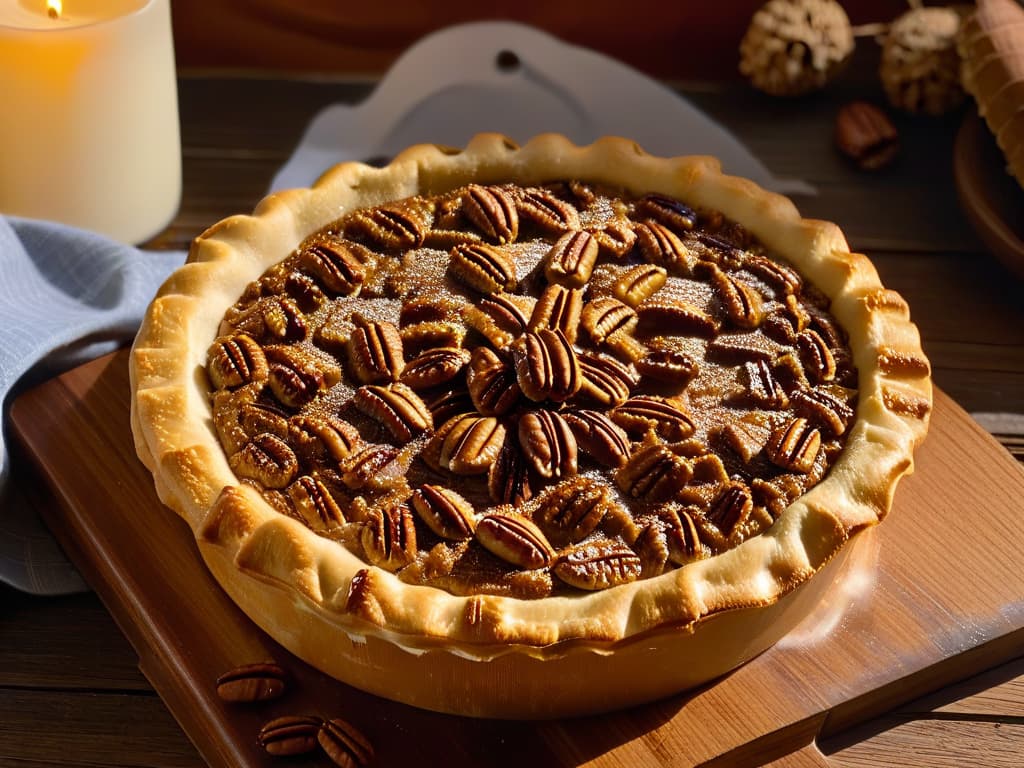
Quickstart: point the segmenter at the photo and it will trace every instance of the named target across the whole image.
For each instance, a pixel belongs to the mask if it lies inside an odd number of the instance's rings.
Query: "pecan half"
[[[254,703],[272,700],[282,696],[286,689],[286,674],[278,664],[271,662],[260,662],[239,666],[219,676],[216,681],[217,696],[224,701],[239,703]]]
[[[821,444],[820,431],[812,428],[806,419],[797,417],[773,430],[765,447],[766,453],[771,462],[786,470],[805,474],[809,472],[815,463]]]
[[[691,231],[697,224],[697,215],[695,211],[684,203],[666,196],[653,194],[649,194],[638,200],[635,207],[639,218],[650,218],[668,226],[678,232]]]
[[[488,471],[488,489],[491,499],[499,503],[510,504],[516,507],[533,498],[533,490],[526,463],[519,449],[510,437],[507,437],[497,457]]]
[[[636,310],[641,329],[647,332],[666,334],[689,335],[713,339],[721,327],[718,320],[697,307],[682,300],[670,297],[662,298],[655,296],[644,301]]]
[[[307,754],[315,750],[318,744],[317,737],[323,722],[322,718],[310,715],[288,715],[267,722],[260,730],[257,737],[258,744],[270,755],[283,757]]]
[[[230,457],[229,463],[234,472],[241,477],[257,480],[267,488],[282,489],[289,485],[298,473],[299,465],[296,455],[288,444],[275,435],[264,433],[253,438],[239,451]]]
[[[744,263],[745,268],[769,284],[779,293],[785,295],[797,295],[801,292],[803,281],[799,274],[790,267],[779,262],[761,255],[750,255]]]
[[[583,397],[606,406],[619,405],[627,400],[633,388],[637,385],[639,378],[631,366],[607,355],[596,353],[582,352],[577,354],[582,380],[579,394]]]
[[[556,412],[545,410],[529,411],[518,420],[518,437],[525,459],[538,475],[547,479],[567,477],[577,473],[577,446],[575,437],[565,420]]]
[[[611,410],[610,416],[613,421],[627,431],[641,435],[651,428],[663,438],[670,441],[678,441],[690,436],[695,430],[695,425],[692,417],[679,399],[650,395],[636,395]]]
[[[500,451],[505,438],[505,428],[495,417],[483,417],[472,414],[463,414],[452,419],[435,432],[421,454],[429,464],[432,453],[437,452],[437,468],[446,469],[458,475],[486,474]]]
[[[462,209],[469,220],[491,241],[500,244],[513,242],[517,238],[519,223],[518,214],[514,201],[506,191],[498,187],[473,184],[467,187],[462,199]]]
[[[836,362],[827,342],[813,329],[808,329],[798,334],[797,338],[800,356],[804,371],[814,383],[819,383],[834,380],[837,370]]]
[[[753,507],[750,489],[744,482],[733,482],[728,484],[714,500],[706,515],[707,519],[717,527],[725,536],[729,536],[736,527],[744,522],[749,516]]]
[[[415,523],[411,510],[404,504],[395,504],[376,509],[369,516],[366,524],[362,531],[361,542],[368,561],[388,570],[395,571],[413,560],[417,554]]]
[[[854,410],[845,400],[835,393],[818,388],[798,390],[791,398],[794,411],[799,415],[821,425],[833,435],[838,436],[844,434],[854,415]]]
[[[477,525],[475,536],[477,541],[489,551],[501,559],[525,570],[533,570],[550,566],[555,557],[555,552],[543,533],[532,521],[518,514],[496,512],[483,515]]]
[[[320,480],[309,475],[303,475],[287,487],[287,492],[293,507],[301,520],[314,532],[323,533],[342,525],[345,521],[345,516],[331,493]]]
[[[693,474],[689,464],[662,444],[652,444],[644,447],[632,454],[627,462],[616,472],[615,481],[620,490],[634,498],[641,498],[654,502],[667,500],[687,484]]]
[[[563,334],[556,330],[543,329],[537,332],[526,332],[510,346],[517,382],[522,393],[531,400],[537,402],[548,400],[562,403],[577,393],[583,384],[576,352]]]
[[[679,350],[659,349],[652,349],[642,358],[636,361],[635,366],[640,375],[660,382],[679,385],[685,385],[695,376],[698,370],[698,364],[691,356]]]
[[[292,416],[288,421],[288,440],[298,454],[307,459],[315,461],[327,458],[335,462],[340,462],[349,456],[361,444],[362,440],[356,428],[342,419],[332,416],[300,415]]]
[[[607,296],[597,298],[585,304],[581,313],[581,322],[583,327],[591,337],[595,344],[601,345],[607,340],[609,336],[617,331],[632,332],[636,327],[638,320],[636,311],[614,297]]]
[[[232,389],[251,382],[265,381],[269,373],[269,367],[262,349],[256,341],[246,334],[236,334],[230,337],[218,339],[209,349],[207,357],[207,371],[213,387],[217,389]]]
[[[340,466],[342,482],[349,488],[356,490],[364,488],[386,488],[391,487],[403,480],[404,472],[399,460],[401,455],[397,447],[381,444],[370,444],[362,446],[341,462]]]
[[[518,382],[515,368],[487,347],[478,347],[472,352],[467,374],[467,387],[473,404],[479,413],[487,416],[507,413],[520,400],[522,393]]]
[[[425,389],[446,384],[460,375],[469,363],[472,354],[466,349],[454,347],[443,347],[426,350],[404,366],[400,379],[401,383],[415,390]]]
[[[323,723],[317,735],[317,740],[326,755],[340,768],[357,768],[368,765],[373,762],[374,752],[371,742],[357,729],[351,724],[341,718],[333,718]]]
[[[877,170],[890,164],[899,152],[900,147],[898,133],[895,127],[883,111],[875,105],[862,101],[855,101],[842,106],[835,119],[834,138],[837,148],[860,168],[866,170]]]
[[[575,436],[578,448],[599,463],[608,467],[620,467],[627,461],[631,450],[628,435],[604,413],[598,411],[579,409],[565,414],[564,418]]]
[[[554,284],[546,287],[537,301],[527,327],[531,332],[546,329],[560,331],[571,345],[576,342],[583,303],[583,289],[567,288],[561,285]]]
[[[318,284],[329,293],[335,295],[356,295],[369,275],[367,267],[343,241],[330,235],[325,235],[315,239],[303,247],[298,258],[299,267],[315,278]]]
[[[530,304],[535,303],[532,298],[503,293],[487,294],[479,300],[476,306],[468,307],[465,313],[466,322],[485,337],[495,349],[501,349],[507,346],[513,339],[526,330],[530,322]]]
[[[606,485],[578,476],[563,481],[547,490],[538,498],[534,519],[552,543],[558,546],[579,542],[589,536],[598,526],[615,503]]]
[[[624,543],[609,539],[598,540],[574,545],[563,552],[553,566],[552,571],[560,579],[571,586],[585,590],[602,590],[634,581],[641,576],[642,568],[640,557]]]
[[[619,259],[625,256],[633,249],[637,236],[632,224],[627,221],[622,220],[612,222],[599,229],[588,229],[599,245],[599,252],[608,256]]]
[[[662,288],[667,280],[667,273],[665,269],[653,264],[638,264],[622,273],[614,283],[612,287],[613,296],[629,306],[635,308]]]
[[[357,323],[347,343],[349,369],[358,382],[365,384],[398,380],[404,368],[404,355],[402,335],[394,323],[369,321],[357,316],[353,320]]]
[[[530,221],[549,234],[556,234],[562,231],[579,229],[580,223],[578,212],[574,206],[542,188],[531,187],[523,189],[516,197],[515,203],[521,219]]]
[[[383,425],[396,440],[405,443],[433,427],[432,414],[421,398],[408,386],[399,382],[394,382],[386,385],[366,385],[358,389],[352,399],[356,407]]]
[[[412,210],[408,207],[390,206],[380,206],[357,211],[351,218],[349,226],[352,230],[362,232],[373,241],[384,248],[407,250],[418,247],[423,244],[427,228],[420,212]]]
[[[466,285],[482,293],[491,294],[501,291],[510,291],[516,287],[517,281],[514,259],[502,249],[484,244],[468,244],[457,246],[450,251],[449,269],[455,278]]]
[[[760,294],[751,286],[740,280],[734,275],[716,267],[713,272],[712,281],[716,289],[719,299],[732,326],[743,329],[754,329],[760,324],[762,317],[762,299]]]
[[[555,242],[546,256],[544,272],[549,282],[572,288],[579,288],[585,285],[589,279],[597,259],[599,248],[597,242],[590,233],[582,230],[575,230],[564,234]]]
[[[476,514],[472,504],[455,491],[446,487],[426,484],[415,490],[411,498],[413,507],[420,517],[433,532],[445,539],[461,540],[471,538],[476,528]]]
[[[637,237],[637,244],[646,261],[665,267],[671,273],[686,276],[691,275],[696,259],[679,237],[668,227],[654,220],[648,220],[634,226]]]

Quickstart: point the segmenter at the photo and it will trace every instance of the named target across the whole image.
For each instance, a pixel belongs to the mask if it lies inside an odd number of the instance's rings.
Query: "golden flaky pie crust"
[[[160,498],[190,525],[206,563],[220,584],[255,622],[295,654],[341,680],[384,696],[431,709],[483,716],[546,717],[610,709],[659,697],[708,681],[766,649],[813,609],[830,584],[835,558],[853,534],[878,522],[889,510],[897,481],[912,469],[912,452],[926,432],[932,397],[927,363],[905,301],[882,286],[868,258],[851,252],[837,225],[801,218],[791,201],[739,178],[722,175],[717,160],[707,157],[655,158],[624,138],[606,138],[579,148],[560,135],[541,135],[520,148],[500,135],[478,135],[462,151],[428,145],[410,147],[382,169],[350,162],[329,170],[312,188],[272,194],[251,215],[227,218],[196,238],[187,264],[170,276],[150,306],[131,355],[132,427],[139,457],[152,472]],[[696,208],[718,210],[753,233],[769,251],[785,258],[831,299],[831,312],[847,332],[859,378],[856,416],[843,451],[823,481],[789,506],[770,529],[726,552],[649,578],[593,593],[529,600],[492,596],[457,596],[433,587],[407,584],[275,510],[233,473],[213,427],[204,363],[225,311],[264,270],[289,255],[305,237],[354,209],[422,193],[440,193],[472,182],[532,184],[574,178],[674,197]]]

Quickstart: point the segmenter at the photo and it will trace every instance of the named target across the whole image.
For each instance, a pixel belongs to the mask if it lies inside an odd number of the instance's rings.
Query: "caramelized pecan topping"
[[[477,525],[475,536],[477,541],[493,554],[505,561],[526,570],[533,570],[550,566],[555,556],[555,552],[540,529],[530,520],[512,512],[497,512],[483,515]]]

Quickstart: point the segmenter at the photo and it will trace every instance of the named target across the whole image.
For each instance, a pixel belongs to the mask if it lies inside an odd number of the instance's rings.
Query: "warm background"
[[[653,76],[671,80],[737,78],[738,45],[749,20],[763,0],[589,0],[585,2],[522,0],[510,4],[462,1],[430,2],[411,0],[372,0],[365,2],[333,0],[172,0],[178,67],[280,70],[368,75],[380,75],[404,48],[431,31],[470,20],[515,20],[541,28],[569,42],[580,44],[620,59]],[[909,6],[904,0],[849,0],[843,4],[854,25],[891,20]]]

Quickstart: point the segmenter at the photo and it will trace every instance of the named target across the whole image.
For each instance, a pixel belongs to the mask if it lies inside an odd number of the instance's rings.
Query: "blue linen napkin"
[[[0,216],[0,400],[4,425],[0,435],[0,580],[18,589],[40,595],[61,594],[89,589],[53,540],[23,492],[12,479],[11,463],[5,440],[8,407],[17,391],[117,348],[135,334],[145,309],[163,280],[184,261],[185,253],[145,251],[110,240],[97,234],[56,223]]]

